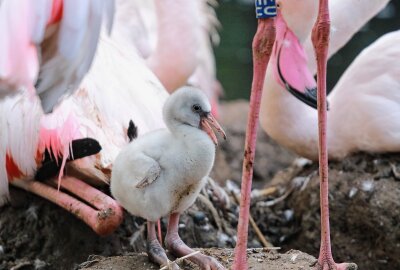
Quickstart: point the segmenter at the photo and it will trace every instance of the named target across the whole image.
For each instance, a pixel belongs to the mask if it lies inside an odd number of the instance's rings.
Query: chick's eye
[[[196,104],[192,106],[192,110],[195,112],[197,112],[201,111],[201,106],[197,104]]]

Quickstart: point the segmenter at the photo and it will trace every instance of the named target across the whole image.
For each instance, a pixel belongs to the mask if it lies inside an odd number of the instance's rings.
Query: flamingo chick
[[[194,252],[180,238],[178,232],[179,218],[180,214],[193,204],[200,191],[206,182],[207,177],[211,170],[214,162],[217,139],[212,126],[226,138],[225,133],[211,113],[211,106],[206,96],[198,89],[186,86],[179,89],[168,98],[163,109],[163,116],[167,129],[162,129],[151,132],[133,141],[121,151],[114,162],[111,180],[111,193],[123,207],[132,214],[147,219],[147,248],[150,259],[162,266],[168,264],[168,259],[165,252],[156,238],[155,227],[155,222],[162,217],[169,215],[169,222],[165,242],[168,250],[177,256],[183,256]],[[203,269],[213,270],[225,268],[216,259],[200,254],[188,258]],[[178,265],[173,265],[174,269],[179,269]]]

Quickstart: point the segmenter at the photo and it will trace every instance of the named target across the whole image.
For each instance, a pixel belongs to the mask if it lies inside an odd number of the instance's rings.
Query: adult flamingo
[[[275,67],[278,78],[282,80],[281,84],[298,97],[310,105],[316,105],[315,101],[317,98],[318,116],[318,143],[315,139],[314,144],[318,144],[317,153],[319,159],[321,186],[321,246],[317,269],[355,269],[356,265],[347,263],[339,264],[335,263],[332,256],[330,241],[328,192],[328,159],[326,130],[327,126],[326,77],[326,63],[328,55],[328,47],[330,27],[330,20],[327,0],[320,0],[317,19],[312,32],[311,38],[316,54],[317,66],[318,88],[317,94],[312,90],[312,76],[306,75],[304,78],[304,69],[294,68],[285,72],[293,77],[286,78],[284,72],[274,66],[280,61],[275,58],[290,60],[294,59],[304,63],[304,56],[300,54],[297,58],[295,54],[285,54],[286,46],[297,52],[301,51],[296,44],[285,40],[292,33],[282,30],[282,16],[278,17],[278,35],[274,50],[274,63],[268,67]],[[263,70],[265,64],[259,56],[260,48],[256,47],[262,39],[258,34],[265,25],[265,21],[259,20],[259,27],[253,43],[254,66],[254,75],[249,124],[246,140],[245,159],[243,167],[241,211],[238,231],[238,243],[235,250],[235,258],[234,269],[245,269],[245,247],[247,236],[247,228],[249,196],[251,186],[252,160],[254,156],[254,146],[255,138],[251,136],[256,128],[258,104],[257,92],[261,92],[258,85],[263,83],[259,75]],[[293,110],[291,115],[293,120],[289,122],[283,122],[285,128],[293,128],[289,125],[303,116],[299,111]],[[299,19],[303,13],[302,19],[309,18],[309,8],[305,13],[298,9],[292,9],[292,12],[296,11]],[[348,39],[352,35],[345,31],[344,37],[336,45],[336,49]],[[383,7],[385,0],[368,6],[372,8],[365,14],[372,14],[371,10],[378,6]],[[264,41],[265,47],[261,48],[264,52],[267,60],[270,52],[268,43]],[[279,88],[280,92],[269,95],[286,95],[287,99],[297,100]],[[284,108],[290,111],[289,102],[283,102],[276,106],[280,106],[280,111]],[[298,20],[293,25],[299,32],[305,34]],[[274,83],[271,77],[271,71],[267,75],[266,85]],[[300,3],[296,2],[299,6],[309,7],[310,1],[304,1]],[[292,83],[298,83],[299,77],[302,88],[293,88]],[[399,132],[387,136],[393,140],[390,144],[394,145],[394,138]],[[263,101],[272,101],[266,92],[263,97]],[[351,25],[350,29],[355,29],[362,19]],[[263,114],[268,111],[269,107],[263,104]],[[308,23],[310,31],[312,24],[311,19]],[[283,8],[284,1],[277,3]],[[295,3],[286,3],[290,7]],[[282,127],[282,121],[276,123]],[[307,107],[299,102],[299,106]],[[309,128],[307,124],[304,130]],[[270,111],[268,117],[273,113]],[[296,41],[295,38],[289,41]],[[288,134],[287,129],[284,134]],[[395,98],[398,100],[398,94]],[[397,135],[397,144],[399,140]]]
[[[318,112],[319,134],[317,138],[317,116],[314,111],[288,94],[285,88],[306,100],[312,105],[314,96],[311,90],[315,85],[311,73],[307,70],[304,52],[299,42],[304,41],[311,29],[312,20],[305,20],[313,9],[314,2],[306,1],[296,7],[287,1],[280,1],[281,12],[278,16],[277,25],[277,39],[271,64],[268,70],[262,109],[262,125],[269,134],[279,142],[303,155],[313,159],[319,158],[321,183],[321,246],[318,267],[322,269],[346,269],[355,266],[351,264],[336,264],[333,260],[330,246],[328,188],[328,147],[331,158],[340,158],[354,151],[386,152],[400,150],[399,137],[400,123],[395,116],[400,115],[399,73],[395,59],[399,56],[399,51],[391,45],[399,39],[399,33],[392,33],[378,41],[363,52],[348,69],[331,95],[329,115],[330,122],[326,122],[326,104],[324,96],[325,83],[323,73],[326,68],[326,61],[318,65]],[[347,23],[351,31],[345,30],[343,39],[337,31],[331,35],[337,48],[346,41],[353,31],[388,2],[382,1],[360,9],[364,12],[346,13],[342,11],[342,15],[360,16],[362,18],[352,17],[355,24]],[[323,52],[316,60],[329,56],[326,47],[316,47]],[[319,14],[325,14],[325,21],[330,21],[325,8],[320,2]],[[313,44],[318,40],[313,29]],[[308,15],[303,17],[295,16],[306,12]],[[392,70],[385,69],[387,65],[393,66]],[[306,22],[301,28],[300,21]],[[351,9],[351,2],[347,7]],[[322,40],[329,39],[325,36]],[[336,13],[336,19],[340,16]]]
[[[74,124],[73,128],[64,129],[59,126],[54,132],[63,138],[54,138],[50,141],[62,140],[64,148],[72,139],[88,136],[95,137],[103,146],[103,150],[99,155],[73,162],[69,165],[80,174],[88,175],[92,178],[108,181],[108,177],[113,161],[121,146],[127,143],[126,130],[130,119],[134,120],[141,134],[163,126],[161,112],[162,104],[167,95],[163,88],[145,66],[145,62],[139,58],[145,56],[143,41],[147,41],[145,26],[140,12],[151,2],[140,2],[136,3],[129,1],[119,1],[117,6],[116,23],[112,38],[104,36],[100,41],[100,48],[93,69],[75,95],[69,98],[64,98],[61,105],[55,109],[53,123],[62,123],[67,119],[69,124]],[[161,33],[173,29],[175,33],[181,32],[183,26],[186,30],[187,35],[182,36],[183,45],[189,45],[189,50],[184,50],[180,47],[174,50],[169,49],[170,55],[180,51],[181,61],[177,61],[175,71],[180,68],[186,74],[178,76],[172,74],[166,79],[172,80],[172,86],[178,80],[179,84],[185,83],[196,66],[191,59],[198,40],[198,34],[191,36],[190,26],[197,27],[196,33],[201,32],[203,21],[188,19],[199,13],[196,8],[203,4],[201,11],[213,16],[210,9],[204,9],[205,1],[197,1],[195,6],[192,1],[180,1],[180,13],[172,12],[171,6],[177,1],[169,1],[170,5],[157,1],[158,19],[170,27],[160,23]],[[14,151],[13,158],[6,158],[12,143],[4,138],[2,151],[4,164],[11,160],[12,167],[24,172],[24,179],[32,176],[37,167],[38,159],[31,158],[29,164],[19,164],[27,159]],[[10,107],[19,111],[21,123],[28,122],[37,123],[29,117],[40,115],[39,111],[32,110],[30,114],[25,114],[29,107],[39,109],[32,105],[23,106],[22,99],[27,101],[26,97],[20,97],[8,103],[8,107],[4,106],[4,112],[11,114]],[[167,35],[161,35],[157,42],[165,46],[159,46],[149,55],[158,54],[160,49],[165,52],[165,48],[174,48],[175,40]],[[23,132],[33,141],[44,139],[35,132],[39,125],[27,125],[31,128]],[[70,212],[76,212],[77,208],[82,207],[81,216],[83,220],[92,215],[86,206],[80,204]],[[25,157],[36,157],[34,148],[30,153],[25,153]],[[83,200],[91,201],[89,194],[80,194]],[[7,193],[7,181],[3,181],[2,192]],[[67,189],[68,181],[61,181],[61,187]],[[8,170],[2,170],[3,176],[11,170],[10,166],[6,166]],[[30,182],[12,181],[11,183],[33,184]],[[57,203],[57,196],[46,197]],[[187,65],[193,65],[192,70],[188,73]],[[20,138],[15,133],[7,138]],[[159,57],[159,61],[170,60],[165,57]],[[24,188],[35,192],[30,185]],[[4,123],[10,118],[4,114]],[[32,146],[38,145],[30,142],[26,144]],[[118,110],[113,109],[115,104],[118,104]],[[73,132],[62,132],[62,130],[73,130]],[[18,129],[10,129],[10,134]],[[37,186],[41,183],[32,182]]]
[[[164,126],[161,111],[164,101],[168,95],[163,87],[137,52],[134,46],[128,47],[116,43],[110,38],[104,35],[100,40],[97,54],[92,67],[79,88],[74,94],[61,100],[60,105],[55,108],[51,116],[55,118],[57,123],[71,122],[69,116],[73,121],[73,126],[67,127],[74,132],[63,132],[60,128],[56,129],[58,135],[70,134],[66,141],[88,137],[95,138],[102,146],[102,151],[97,155],[74,161],[68,167],[94,180],[108,181],[113,162],[121,147],[128,143],[127,130],[129,121],[133,120],[139,129],[139,135]],[[121,220],[120,210],[112,205],[110,213],[106,211],[111,205],[95,206],[101,210],[99,212],[82,204],[77,204],[71,209],[67,207],[73,214],[79,209],[81,218],[99,234],[103,234],[113,231]],[[7,102],[10,108],[3,107],[6,113],[15,115],[12,108],[16,108],[21,114],[22,119],[19,123],[26,123],[27,119],[23,119],[29,109],[33,116],[38,114],[32,111],[31,102],[23,103],[21,97],[16,96],[10,99],[16,102]],[[37,161],[33,158],[31,170],[24,174],[23,179],[14,180],[10,183],[36,193],[35,186],[44,184],[36,181],[25,181],[26,178],[32,178],[37,168]],[[102,223],[101,231],[88,218],[92,217],[94,212],[102,220],[106,217],[116,222],[114,224]],[[8,130],[9,135],[8,148],[14,145],[23,146],[10,139],[20,137],[21,130],[14,128]],[[60,194],[52,193],[50,197],[46,194],[40,195],[63,207],[68,206],[64,203],[60,205]],[[61,188],[70,190],[71,185],[76,185],[75,181],[69,177],[61,181]],[[24,159],[14,153],[15,164],[22,171]],[[21,132],[28,134],[35,134],[32,130],[36,130],[37,126],[24,124],[27,129]],[[94,199],[90,194],[80,194],[83,200],[90,202]],[[34,157],[35,147],[32,152],[23,154]],[[118,110],[111,104],[118,104]],[[4,171],[10,173],[11,167]],[[3,120],[8,121],[5,113]],[[28,109],[22,106],[28,104]],[[82,183],[77,188],[82,189]],[[43,137],[38,135],[39,141]],[[109,205],[115,201],[108,201]],[[15,147],[21,151],[20,147]]]
[[[400,123],[395,116],[400,114],[399,73],[398,65],[394,62],[400,51],[391,46],[391,41],[396,40],[396,35],[394,34],[380,40],[360,54],[342,76],[329,97],[329,108],[328,115],[330,120],[327,127],[329,158],[339,159],[349,154],[357,151],[378,152],[393,152],[400,151],[400,142],[399,137]],[[315,1],[304,1],[302,6],[286,1],[281,2],[281,13],[278,17],[277,27],[278,33],[271,64],[268,68],[262,103],[261,118],[261,124],[265,131],[279,143],[303,156],[316,160],[318,156],[317,137],[317,115],[315,110],[292,97],[284,88],[290,88],[299,94],[307,92],[306,88],[311,89],[315,88],[315,84],[312,74],[308,68],[302,44],[307,44],[313,16],[308,16],[309,20],[297,14],[316,14]],[[335,48],[330,50],[331,54],[346,42],[352,34],[385,5],[387,1],[376,1],[380,3],[368,5],[360,10],[349,3],[344,9],[348,12],[344,13],[335,5],[331,4],[333,17],[332,24],[335,30],[330,37]],[[347,14],[352,14],[351,21],[356,23],[345,24]],[[386,49],[377,56],[377,52],[384,47]],[[313,61],[309,65],[312,71],[314,67]],[[300,22],[304,22],[303,27],[299,27]],[[301,70],[297,74],[292,70]],[[342,36],[341,29],[345,29]],[[296,58],[296,62],[289,61]],[[386,70],[387,65],[392,68]]]
[[[205,5],[205,1],[189,1],[180,1],[180,13],[171,12],[171,5],[175,5],[177,1],[169,1],[169,5],[159,1],[155,2],[159,15],[158,19],[167,25],[160,23],[160,35],[157,42],[164,46],[159,46],[152,50],[148,49],[148,56],[145,51],[147,39],[144,19],[148,17],[140,14],[150,2],[138,2],[120,1],[117,4],[116,20],[111,38],[106,35],[102,36],[97,54],[92,68],[79,89],[73,96],[64,98],[53,114],[58,116],[58,122],[63,122],[62,118],[71,115],[75,123],[73,136],[65,141],[88,136],[96,138],[104,148],[100,154],[77,161],[71,162],[68,167],[92,179],[108,181],[113,161],[120,148],[128,142],[126,132],[131,118],[139,128],[139,133],[143,134],[154,129],[163,127],[161,111],[162,105],[167,95],[166,91],[145,65],[150,65],[169,67],[162,61],[167,61],[171,58],[166,57],[165,52],[174,55],[178,51],[182,51],[174,69],[178,74],[171,73],[165,79],[164,84],[178,86],[185,83],[188,79],[189,75],[197,70],[199,60],[195,50],[198,46],[199,34],[194,35],[189,28],[197,29],[195,33],[204,33],[202,21],[192,20],[191,17],[202,17],[197,8],[199,4]],[[175,45],[175,39],[162,33],[167,32],[184,33],[182,29],[186,29],[187,35],[182,36],[181,41],[188,46],[188,50]],[[81,211],[81,217],[89,216],[93,211]],[[61,188],[67,188],[69,179],[61,182]],[[213,15],[210,9],[201,9],[205,14]],[[37,162],[33,162],[32,171],[36,169]],[[90,201],[86,193],[82,200]],[[49,198],[57,203],[57,197]],[[24,188],[33,191],[31,187],[25,186]],[[162,55],[163,57],[156,57],[152,55]],[[186,66],[193,66],[191,70]],[[20,109],[19,102],[15,102]],[[88,207],[79,205],[84,209]],[[150,59],[145,61],[140,58]],[[160,62],[158,65],[156,59]]]
[[[100,146],[93,140],[81,140],[74,142],[85,147],[75,147],[73,140],[80,138],[77,121],[71,108],[44,116],[42,105],[46,112],[51,111],[61,96],[74,89],[91,65],[97,44],[104,11],[111,19],[113,12],[113,0],[108,0],[92,2],[43,0],[33,5],[29,2],[9,1],[0,1],[0,29],[2,36],[0,43],[0,90],[2,98],[0,102],[2,134],[0,140],[0,204],[4,204],[8,197],[8,183],[31,191],[54,202],[77,215],[92,227],[98,234],[107,234],[114,230],[120,223],[122,216],[121,209],[115,201],[95,189],[76,179],[69,178],[61,183],[62,187],[89,202],[93,207],[83,203],[76,199],[49,186],[37,181],[26,181],[33,179],[43,161],[53,170],[64,166],[66,160],[84,156],[88,154],[94,154],[100,150]],[[90,152],[86,153],[77,153],[82,150]],[[35,93],[39,94],[40,100],[36,97]]]
[[[2,0],[0,4],[0,32],[2,37],[0,44],[0,98],[25,89],[32,95],[36,93],[39,95],[45,112],[50,112],[61,96],[76,89],[83,77],[89,69],[95,53],[102,23],[106,18],[110,32],[114,8],[114,0],[104,0],[92,2],[53,0],[42,0],[34,3]]]

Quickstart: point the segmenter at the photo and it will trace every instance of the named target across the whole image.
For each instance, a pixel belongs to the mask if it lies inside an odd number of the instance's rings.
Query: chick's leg
[[[179,219],[180,214],[174,213],[170,215],[168,227],[165,242],[166,246],[170,252],[172,252],[175,256],[180,257],[190,254],[194,252],[194,250],[187,246],[181,239],[178,233]],[[225,268],[214,258],[201,254],[195,254],[187,259],[200,266],[199,267],[203,270],[224,270]]]
[[[164,249],[161,246],[158,240],[157,239],[155,227],[155,222],[147,221],[147,252],[150,260],[160,265],[161,268],[169,264],[169,262],[171,268],[167,268],[170,269],[176,270],[180,269],[175,263],[171,263],[169,261]]]

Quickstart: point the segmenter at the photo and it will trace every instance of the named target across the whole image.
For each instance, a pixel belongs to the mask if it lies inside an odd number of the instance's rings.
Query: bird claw
[[[172,262],[172,263],[169,261],[164,249],[163,249],[158,241],[158,240],[147,241],[147,253],[149,257],[150,261],[151,261],[158,264],[162,269],[164,266],[168,266],[167,270],[178,270],[180,269],[178,265],[176,263]]]
[[[357,270],[358,268],[356,264],[352,263],[343,263],[337,264],[334,262],[330,262],[327,260],[322,260],[322,263],[318,262],[316,266],[316,269],[319,270]]]
[[[187,260],[188,260],[199,266],[201,270],[225,270],[225,267],[214,258],[212,257],[201,254],[195,254],[195,255],[188,257]],[[176,237],[168,238],[168,235],[165,243],[170,252],[176,255],[177,256],[184,256],[190,254],[188,253],[194,252],[178,237]]]
[[[207,256],[200,254],[202,258],[198,258],[198,261],[200,261],[196,263],[200,266],[201,270],[225,270],[225,267],[214,258],[209,256]]]

